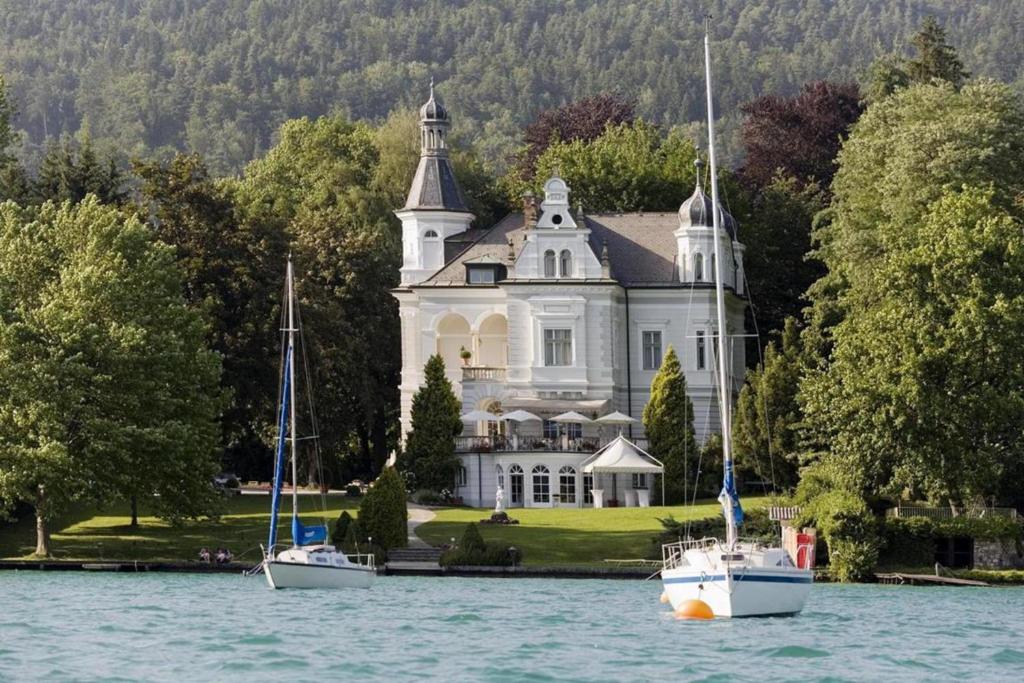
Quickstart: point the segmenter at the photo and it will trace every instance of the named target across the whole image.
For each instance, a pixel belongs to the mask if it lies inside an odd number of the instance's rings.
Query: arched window
[[[694,282],[702,282],[704,278],[703,269],[703,255],[697,252],[693,257]]]
[[[574,504],[576,503],[576,471],[572,466],[566,465],[559,470],[559,486],[560,502]]]
[[[564,278],[572,277],[572,254],[570,250],[566,249],[561,251],[560,256],[560,276]]]
[[[429,239],[434,239],[438,238],[438,233],[432,229],[428,229],[424,234],[424,238]]]
[[[536,465],[532,470],[532,494],[534,503],[550,503],[550,473],[548,468],[544,465]]]
[[[501,465],[496,465],[495,470],[496,475],[497,487],[504,489],[505,485],[505,479],[503,469]]]
[[[429,148],[434,148],[435,146],[435,135],[434,130],[430,129],[428,136],[429,142]]]
[[[710,278],[711,282],[716,282],[716,263],[715,256],[713,253],[711,256],[711,269]]]
[[[510,505],[522,505],[524,498],[523,494],[524,486],[524,472],[521,466],[514,464],[509,469],[509,501]]]
[[[552,250],[547,250],[544,255],[544,277],[556,277],[556,265],[555,252]]]
[[[456,475],[456,487],[466,487],[468,479],[468,474],[466,468],[463,466],[459,466]]]

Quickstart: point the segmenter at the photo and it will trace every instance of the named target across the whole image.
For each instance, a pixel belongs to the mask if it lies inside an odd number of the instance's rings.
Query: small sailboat
[[[271,588],[369,588],[375,580],[373,554],[358,555],[353,559],[327,543],[327,525],[304,526],[299,518],[297,482],[297,457],[295,356],[296,306],[293,265],[289,257],[286,275],[287,341],[284,355],[278,427],[278,436],[275,460],[271,515],[268,542],[264,550],[262,569]],[[277,547],[277,530],[285,465],[289,454],[291,462],[292,503],[292,545],[274,554]],[[291,448],[286,456],[285,444]]]
[[[661,572],[665,595],[677,613],[683,605],[706,609],[699,603],[704,603],[716,617],[740,617],[796,614],[803,609],[813,583],[813,570],[798,566],[782,547],[769,547],[759,542],[739,539],[737,533],[743,514],[735,484],[731,438],[731,393],[727,372],[725,303],[722,277],[715,277],[718,334],[717,339],[717,374],[724,459],[724,481],[719,500],[722,505],[727,527],[726,539],[707,538],[663,545],[663,568]],[[710,178],[712,193],[715,262],[722,263],[721,246],[722,234],[716,171],[709,37],[707,31],[704,42],[709,140]],[[796,557],[813,557],[813,548],[799,548]]]

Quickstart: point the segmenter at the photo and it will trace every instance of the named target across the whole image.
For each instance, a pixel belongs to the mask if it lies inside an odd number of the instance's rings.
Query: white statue
[[[504,511],[504,492],[502,487],[498,485],[496,492],[496,502],[494,510],[495,513],[500,513]]]

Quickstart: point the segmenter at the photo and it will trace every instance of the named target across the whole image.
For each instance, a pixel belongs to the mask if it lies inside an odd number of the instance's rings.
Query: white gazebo
[[[582,471],[587,474],[602,473],[609,473],[613,475],[613,490],[616,485],[616,478],[619,473],[628,474],[664,474],[664,465],[620,434],[611,442],[596,452],[582,463]],[[637,504],[641,507],[649,506],[649,494],[646,490],[637,492],[638,496]],[[593,492],[594,507],[603,507],[603,491],[596,488]],[[664,500],[664,477],[662,477],[662,500]]]

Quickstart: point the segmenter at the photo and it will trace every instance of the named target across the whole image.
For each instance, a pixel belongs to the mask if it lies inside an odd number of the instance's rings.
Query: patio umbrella
[[[462,415],[460,419],[464,422],[473,422],[498,421],[500,418],[492,413],[481,410],[474,410]]]
[[[551,418],[551,421],[559,423],[587,423],[592,422],[592,420],[574,411],[570,411]]]
[[[502,415],[500,419],[518,422],[535,421],[540,421],[543,419],[538,416],[524,410],[516,410]]]
[[[596,423],[618,425],[637,423],[638,420],[626,414],[617,411],[597,418]]]

